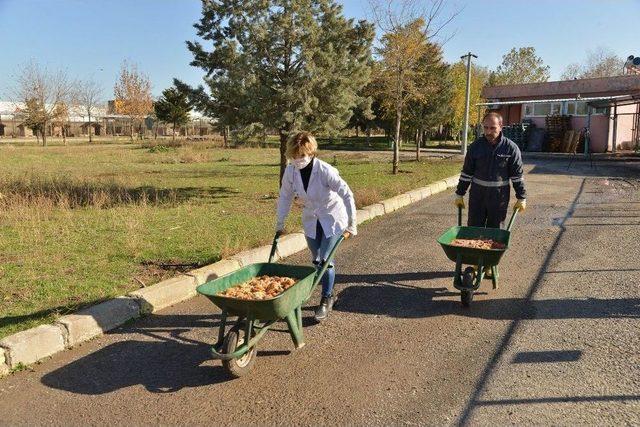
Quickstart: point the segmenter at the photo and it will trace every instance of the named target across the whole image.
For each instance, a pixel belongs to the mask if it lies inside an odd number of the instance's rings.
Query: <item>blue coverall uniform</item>
[[[469,147],[456,191],[457,195],[464,196],[470,185],[468,221],[469,226],[500,228],[506,217],[510,195],[509,181],[511,180],[517,199],[526,199],[526,192],[523,177],[523,169],[521,152],[516,144],[501,134],[497,137],[498,142],[492,145],[484,136],[479,137]]]

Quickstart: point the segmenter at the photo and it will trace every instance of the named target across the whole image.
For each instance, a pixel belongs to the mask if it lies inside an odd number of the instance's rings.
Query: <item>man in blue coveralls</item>
[[[483,122],[484,135],[476,139],[469,147],[456,191],[455,206],[465,208],[463,197],[470,185],[468,221],[469,226],[500,228],[506,218],[510,196],[509,180],[513,184],[517,200],[514,209],[519,209],[522,213],[526,208],[526,192],[523,177],[523,167],[520,149],[514,142],[502,135],[502,117],[499,113],[491,112],[485,115]]]

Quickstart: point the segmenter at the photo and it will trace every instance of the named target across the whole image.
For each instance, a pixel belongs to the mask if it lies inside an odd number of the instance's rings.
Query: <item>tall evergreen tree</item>
[[[187,42],[188,49],[195,55],[191,65],[203,68],[208,92],[202,87],[192,89],[178,81],[177,85],[190,93],[204,111],[228,125],[247,126],[257,122],[270,129],[277,129],[280,138],[281,176],[286,165],[285,153],[286,141],[292,131],[303,128],[315,131],[336,131],[345,127],[351,115],[351,108],[358,103],[358,92],[369,80],[369,64],[374,33],[372,25],[364,21],[355,22],[344,18],[341,7],[332,0],[220,0],[203,2],[202,18],[195,25],[197,35],[210,45],[205,47],[200,41]]]
[[[157,118],[161,121],[172,124],[173,130],[173,140],[175,140],[176,127],[186,124],[189,119],[189,113],[191,109],[187,96],[184,92],[180,91],[176,88],[171,87],[163,91],[161,96],[154,104],[154,110]]]

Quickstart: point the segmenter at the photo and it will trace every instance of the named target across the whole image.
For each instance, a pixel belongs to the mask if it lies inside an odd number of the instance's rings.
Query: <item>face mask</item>
[[[312,158],[308,156],[304,156],[304,157],[296,159],[292,159],[292,164],[298,169],[302,169],[309,165],[312,159]]]

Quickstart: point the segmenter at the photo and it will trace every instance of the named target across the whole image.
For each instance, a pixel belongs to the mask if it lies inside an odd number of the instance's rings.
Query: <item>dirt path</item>
[[[574,165],[567,175],[566,161],[540,161],[527,165],[530,209],[516,221],[511,248],[501,263],[501,287],[494,292],[487,280],[470,309],[463,309],[452,285],[452,268],[434,239],[455,221],[450,194],[442,194],[362,226],[360,236],[345,243],[338,257],[339,302],[329,321],[317,326],[306,320],[306,347],[293,352],[288,333],[271,332],[263,341],[255,369],[248,377],[228,382],[219,363],[209,359],[207,345],[215,340],[218,313],[208,301],[200,297],[118,330],[25,371],[0,380],[0,420],[8,425],[183,424],[257,425],[288,424],[427,425],[582,424],[640,424],[640,288],[637,281],[640,228],[640,164]],[[306,254],[290,261],[306,263]],[[311,307],[303,313],[311,317]]]

